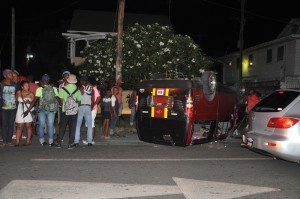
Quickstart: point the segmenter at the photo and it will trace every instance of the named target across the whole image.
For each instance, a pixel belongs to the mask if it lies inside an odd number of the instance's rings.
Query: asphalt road
[[[43,199],[70,198],[129,198],[152,199],[192,199],[209,198],[213,199],[236,198],[259,198],[263,199],[270,198],[277,198],[300,199],[300,169],[297,164],[281,160],[276,160],[240,147],[240,139],[229,139],[225,141],[185,147],[176,147],[147,143],[139,141],[136,134],[126,134],[125,137],[116,137],[110,140],[96,140],[96,144],[91,147],[82,145],[71,150],[65,146],[60,149],[38,146],[37,137],[33,137],[33,145],[28,147],[0,147],[0,199],[17,198]]]

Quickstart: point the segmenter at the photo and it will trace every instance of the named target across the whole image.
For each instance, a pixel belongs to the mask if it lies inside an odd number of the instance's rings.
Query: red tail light
[[[186,114],[189,116],[187,117],[192,117],[193,113],[193,101],[191,96],[188,96],[186,102]]]
[[[289,128],[293,126],[297,123],[298,123],[299,119],[293,118],[271,118],[268,123],[267,126],[267,127],[272,128]]]

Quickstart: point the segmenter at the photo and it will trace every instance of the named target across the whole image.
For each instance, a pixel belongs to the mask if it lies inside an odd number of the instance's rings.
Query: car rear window
[[[294,100],[298,97],[300,93],[295,91],[277,91],[273,93],[260,101],[253,109],[256,112],[278,112],[282,110],[287,106]]]

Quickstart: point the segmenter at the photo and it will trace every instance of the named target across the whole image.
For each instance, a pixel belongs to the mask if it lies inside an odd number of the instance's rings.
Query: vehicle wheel
[[[216,91],[217,84],[216,75],[211,71],[207,71],[203,73],[201,78],[202,78],[203,87],[203,91],[205,96],[208,101],[212,101],[214,99]]]

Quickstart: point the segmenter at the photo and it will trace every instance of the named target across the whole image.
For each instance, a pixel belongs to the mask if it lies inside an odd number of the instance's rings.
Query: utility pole
[[[11,13],[11,23],[12,21],[11,28],[11,32],[12,30],[11,35],[11,69],[14,70],[15,68],[15,10],[16,9],[12,8]]]
[[[245,4],[245,0],[241,0],[241,15],[240,30],[239,39],[240,55],[240,59],[239,76],[239,89],[242,89],[243,80],[242,79],[243,61],[243,54],[244,38],[243,39],[244,31],[244,12]]]
[[[119,0],[118,18],[118,26],[117,41],[117,45],[116,62],[116,82],[118,79],[122,79],[122,53],[123,35],[123,26],[124,14],[125,0]]]

